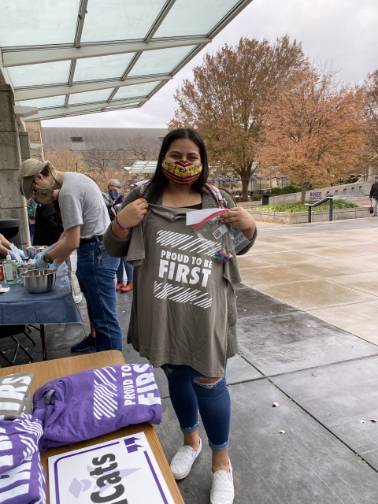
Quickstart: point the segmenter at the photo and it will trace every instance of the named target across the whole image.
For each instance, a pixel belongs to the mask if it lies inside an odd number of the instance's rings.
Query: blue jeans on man
[[[119,323],[117,314],[115,285],[114,281],[116,272],[119,265],[119,258],[113,258],[107,253],[101,240],[97,239],[86,243],[81,244],[77,252],[77,270],[76,274],[87,303],[89,317],[96,333],[95,342],[95,347],[96,351],[108,350],[111,349],[122,350],[122,332]]]
[[[378,216],[377,215],[378,199],[377,198],[373,198],[372,203],[373,201],[373,206],[372,204],[374,211],[374,216]]]

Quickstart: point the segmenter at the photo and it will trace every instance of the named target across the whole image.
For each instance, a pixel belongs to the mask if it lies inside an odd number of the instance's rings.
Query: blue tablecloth
[[[9,292],[0,294],[0,325],[37,324],[68,323],[81,323],[80,315],[72,296],[68,268],[62,265],[57,271],[57,276],[55,286],[50,292],[39,294],[32,294],[26,291],[23,285],[11,285]]]

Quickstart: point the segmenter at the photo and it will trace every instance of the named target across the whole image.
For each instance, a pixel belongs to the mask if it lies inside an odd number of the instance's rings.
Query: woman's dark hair
[[[180,128],[171,131],[164,137],[158,158],[156,170],[147,187],[145,193],[145,198],[150,202],[156,202],[161,195],[164,188],[168,183],[163,171],[162,164],[171,144],[176,140],[181,139],[188,139],[195,143],[199,149],[202,166],[202,171],[199,178],[193,183],[193,188],[199,192],[201,192],[203,187],[207,181],[209,171],[206,147],[204,142],[200,135],[195,130],[188,128]]]

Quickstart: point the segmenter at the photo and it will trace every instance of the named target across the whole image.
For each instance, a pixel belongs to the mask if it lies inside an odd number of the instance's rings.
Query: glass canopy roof
[[[0,70],[14,89],[16,105],[16,113],[25,114],[24,120],[44,119],[124,108],[140,107],[205,46],[225,26],[252,0],[21,0],[1,0],[0,33]],[[34,111],[24,107],[34,107]]]

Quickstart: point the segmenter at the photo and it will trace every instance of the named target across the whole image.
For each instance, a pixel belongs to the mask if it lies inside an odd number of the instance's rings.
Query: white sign
[[[211,208],[207,208],[209,209],[193,210],[186,213],[186,225],[192,225],[197,224],[205,220],[209,220],[212,218],[227,212],[227,209]]]
[[[53,456],[48,458],[50,500],[50,504],[91,504],[95,503],[116,504],[175,504],[173,500],[144,432],[136,434]]]

